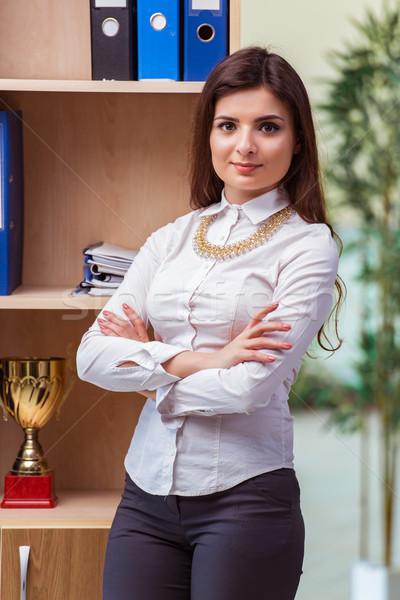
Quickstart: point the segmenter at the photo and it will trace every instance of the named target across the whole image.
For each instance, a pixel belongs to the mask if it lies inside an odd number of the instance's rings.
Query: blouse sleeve
[[[96,320],[83,337],[77,353],[77,367],[79,377],[104,389],[118,391],[139,391],[145,389],[153,390],[159,387],[181,379],[166,372],[161,364],[185,349],[155,341],[145,343],[124,338],[102,335]],[[103,308],[127,319],[122,309],[122,304],[126,303],[134,309],[143,320],[147,329],[149,320],[146,310],[146,297],[155,273],[164,255],[171,229],[171,224],[158,230],[149,237],[135,258],[119,288]],[[139,366],[125,367],[117,366],[128,361],[134,362]]]
[[[179,427],[186,415],[198,414],[203,416],[232,413],[244,413],[249,414],[267,405],[277,388],[287,380],[290,384],[294,379],[304,354],[328,315],[332,305],[332,293],[338,265],[338,251],[330,234],[327,229],[325,234],[309,235],[298,243],[299,247],[294,254],[281,258],[278,280],[274,292],[273,301],[279,301],[279,307],[273,312],[273,320],[291,324],[291,328],[287,333],[281,332],[267,335],[292,343],[292,349],[283,351],[264,350],[274,355],[275,361],[271,363],[262,363],[255,361],[247,361],[227,369],[208,369],[197,372],[175,383],[164,386],[157,391],[157,408],[165,424],[169,427]]]

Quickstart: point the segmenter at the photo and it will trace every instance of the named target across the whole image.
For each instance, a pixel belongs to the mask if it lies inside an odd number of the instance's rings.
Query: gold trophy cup
[[[0,400],[6,421],[9,413],[24,430],[25,438],[11,470],[5,477],[5,491],[1,508],[53,508],[58,500],[53,491],[53,473],[50,469],[38,439],[39,430],[59,411],[74,383],[70,377],[68,388],[64,390],[66,375],[66,359],[57,357],[43,358],[0,358]]]

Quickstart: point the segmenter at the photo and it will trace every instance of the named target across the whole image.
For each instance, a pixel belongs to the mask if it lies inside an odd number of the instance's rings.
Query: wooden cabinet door
[[[84,528],[76,529],[67,528],[19,529],[3,528],[1,534],[1,600],[20,600],[20,579],[19,546],[26,545],[30,547],[27,582],[27,600],[102,600],[102,575],[104,558],[109,529]]]

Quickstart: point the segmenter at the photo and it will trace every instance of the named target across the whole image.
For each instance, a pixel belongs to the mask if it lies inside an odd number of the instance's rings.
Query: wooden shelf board
[[[15,529],[34,528],[110,528],[117,507],[121,498],[121,491],[117,490],[55,490],[58,497],[58,503],[55,508],[49,509],[0,509],[0,524],[1,528]]]
[[[68,310],[101,310],[109,299],[109,296],[93,296],[87,295],[71,296],[71,288],[57,287],[43,287],[25,286],[21,285],[11,295],[5,296],[0,296],[0,309],[45,309]]]
[[[31,91],[54,92],[94,92],[127,93],[200,93],[205,82],[193,82],[161,80],[135,81],[102,81],[80,80],[53,80],[19,79],[0,79],[0,90],[5,91]]]

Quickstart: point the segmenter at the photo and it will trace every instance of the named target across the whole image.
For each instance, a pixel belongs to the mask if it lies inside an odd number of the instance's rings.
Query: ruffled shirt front
[[[276,189],[242,205],[230,205],[223,193],[221,202],[189,213],[153,233],[140,250],[119,288],[104,308],[126,318],[121,307],[125,302],[136,310],[147,326],[150,322],[155,331],[155,341],[144,343],[122,338],[103,336],[96,321],[82,339],[77,358],[79,376],[105,389],[128,392],[146,389],[157,390],[157,400],[146,400],[124,462],[132,481],[151,494],[203,495],[227,489],[253,476],[282,467],[293,468],[293,421],[287,402],[290,387],[296,379],[305,352],[329,313],[332,303],[332,294],[338,263],[338,252],[328,227],[323,224],[308,224],[295,214],[264,244],[244,254],[223,262],[199,257],[192,248],[193,234],[205,215],[217,214],[208,232],[209,242],[222,245],[247,238],[273,214],[290,204],[283,190]],[[291,324],[291,330],[268,335],[294,344],[289,351],[265,350],[276,357],[272,363],[248,361],[227,369],[205,369],[182,379],[166,372],[161,364],[184,350],[213,352],[223,347],[245,328],[254,312],[276,299],[280,304],[269,319]],[[138,366],[123,368],[117,366],[127,361],[134,361]]]

